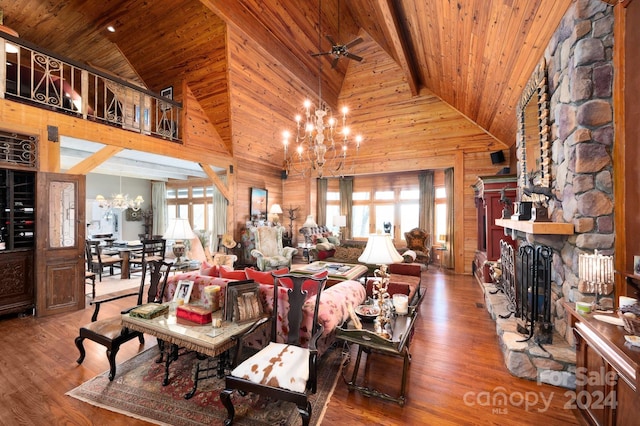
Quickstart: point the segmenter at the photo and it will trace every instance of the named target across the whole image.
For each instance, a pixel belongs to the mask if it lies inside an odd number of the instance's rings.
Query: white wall
[[[145,200],[141,210],[148,210],[151,206],[151,182],[148,180],[90,173],[86,177],[86,218],[88,226],[87,237],[94,233],[113,233],[116,239],[126,241],[138,239],[138,234],[144,232],[143,221],[126,221],[124,212],[113,208],[111,217],[107,217],[108,210],[97,206],[95,199],[97,195],[101,195],[110,200],[116,194],[120,192],[120,178],[121,182],[122,193],[132,199],[139,195]]]

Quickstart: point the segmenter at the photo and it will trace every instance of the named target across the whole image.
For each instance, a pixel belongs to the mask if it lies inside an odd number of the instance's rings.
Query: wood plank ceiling
[[[394,61],[393,85],[400,81],[404,91],[421,108],[444,101],[434,119],[451,114],[458,116],[497,142],[498,149],[514,144],[516,130],[515,107],[522,90],[557,26],[572,0],[396,0],[321,0],[320,41],[317,0],[153,0],[108,0],[97,2],[78,0],[13,0],[2,5],[5,24],[18,32],[21,38],[70,58],[110,72],[159,92],[167,83],[167,75],[177,82],[188,77],[190,89],[232,153],[231,122],[225,58],[239,46],[229,46],[229,30],[238,31],[254,42],[312,92],[317,93],[319,63],[322,67],[322,96],[335,106],[345,90],[357,90],[347,74],[357,67],[371,67],[372,60],[383,55]],[[312,57],[311,53],[330,50],[325,34],[344,44],[361,35],[365,42],[350,48],[351,52],[365,57],[361,63],[341,58],[332,70],[330,56]],[[385,87],[375,69],[369,69],[370,80],[362,83],[362,87]],[[117,28],[114,34],[106,30],[108,24]],[[411,117],[406,118],[405,126],[411,126]],[[465,130],[458,139],[465,141]],[[474,145],[474,137],[467,142]]]

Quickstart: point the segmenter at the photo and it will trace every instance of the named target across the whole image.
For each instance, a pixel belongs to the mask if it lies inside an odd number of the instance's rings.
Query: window
[[[213,226],[213,186],[206,187],[200,184],[191,186],[173,186],[167,188],[167,193],[168,219],[179,218],[187,218],[194,231],[201,230],[211,230]]]

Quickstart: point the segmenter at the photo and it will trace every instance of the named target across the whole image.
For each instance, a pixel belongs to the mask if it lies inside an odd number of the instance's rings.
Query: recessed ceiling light
[[[107,28],[108,31],[113,33],[114,31],[115,33],[115,28],[111,25],[110,24]]]

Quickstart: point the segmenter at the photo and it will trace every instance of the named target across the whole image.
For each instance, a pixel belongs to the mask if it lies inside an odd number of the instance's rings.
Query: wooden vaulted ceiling
[[[229,33],[242,33],[244,38],[258,44],[265,53],[311,91],[318,91],[318,69],[322,66],[322,95],[331,104],[336,104],[345,91],[359,93],[359,105],[382,103],[375,94],[367,97],[367,93],[385,93],[385,87],[406,97],[400,118],[376,116],[382,112],[394,116],[393,108],[380,105],[361,118],[362,122],[399,122],[403,128],[429,132],[436,123],[455,115],[462,124],[448,123],[450,133],[464,127],[452,149],[462,148],[482,136],[496,143],[495,147],[506,148],[514,144],[516,129],[515,108],[522,90],[572,0],[321,0],[320,23],[317,0],[111,0],[89,2],[82,0],[14,0],[4,5],[4,24],[19,32],[21,38],[70,58],[113,73],[157,91],[167,86],[168,75],[175,84],[182,78],[188,78],[189,88],[224,141],[231,145],[229,85],[227,78],[229,55],[239,55],[242,48]],[[351,48],[351,52],[365,57],[361,63],[341,58],[332,70],[330,56],[312,57],[311,53],[330,50],[325,34],[344,44],[359,36],[365,41]],[[252,96],[269,106],[269,92],[256,87]],[[412,119],[408,103],[422,110],[421,119]],[[437,104],[437,113],[427,120],[423,111]],[[108,24],[117,28],[114,34],[106,30]],[[252,83],[268,85],[269,81]],[[388,68],[383,73],[377,66]]]

